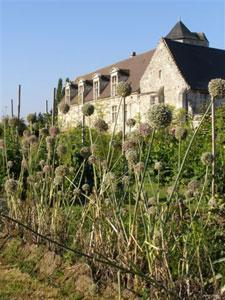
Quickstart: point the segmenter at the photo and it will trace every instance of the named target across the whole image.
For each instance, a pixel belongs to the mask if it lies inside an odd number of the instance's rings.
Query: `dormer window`
[[[162,71],[160,69],[158,75],[159,75],[159,79],[161,79]]]
[[[93,99],[96,100],[99,98],[100,94],[100,81],[101,75],[96,73],[93,77]]]
[[[111,96],[114,97],[116,96],[117,92],[118,76],[119,72],[119,68],[115,67],[113,67],[111,73]]]
[[[70,104],[70,97],[71,92],[71,88],[70,84],[71,86],[70,82],[67,82],[65,88],[65,102],[68,104]]]
[[[118,75],[112,75],[111,78],[111,95],[112,97],[116,96],[117,88],[118,79]]]

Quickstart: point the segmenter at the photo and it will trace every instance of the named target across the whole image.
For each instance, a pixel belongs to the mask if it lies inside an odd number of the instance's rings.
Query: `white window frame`
[[[118,75],[119,69],[115,67],[113,69],[112,67],[111,76],[111,81],[110,79],[111,85],[111,97],[115,97],[117,94],[118,77]],[[115,78],[115,82],[114,80]]]
[[[111,115],[112,123],[115,123],[117,117],[118,111],[118,106],[116,105],[112,105],[111,111]]]

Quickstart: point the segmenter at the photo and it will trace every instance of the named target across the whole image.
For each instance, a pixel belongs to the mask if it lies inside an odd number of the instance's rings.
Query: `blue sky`
[[[58,77],[74,79],[76,76],[128,57],[133,50],[139,53],[146,51],[155,47],[160,37],[165,36],[180,18],[191,31],[205,32],[212,47],[225,49],[225,0],[172,1],[130,0],[106,0],[102,1],[90,0],[57,0],[38,0],[22,1],[0,0],[0,111],[0,115],[5,114],[10,111],[10,98],[16,102],[18,84],[22,84],[22,115],[32,112],[45,111],[45,99],[52,101],[53,88],[57,85]]]

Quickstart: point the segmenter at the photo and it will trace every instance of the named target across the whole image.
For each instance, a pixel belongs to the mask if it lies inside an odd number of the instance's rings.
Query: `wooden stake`
[[[17,115],[18,119],[20,119],[20,115],[21,105],[21,86],[19,83],[18,90],[18,114]]]
[[[52,113],[52,127],[55,123],[55,114],[56,106],[55,108],[56,101],[55,97],[56,99],[56,88],[54,88],[53,93],[53,98]]]
[[[215,195],[215,169],[216,151],[215,134],[215,105],[214,101],[213,101],[211,109],[211,113],[212,131],[212,153],[213,157],[212,166],[212,176],[211,189],[212,199],[214,199]]]
[[[14,115],[13,104],[13,99],[11,99],[11,117],[15,116]]]

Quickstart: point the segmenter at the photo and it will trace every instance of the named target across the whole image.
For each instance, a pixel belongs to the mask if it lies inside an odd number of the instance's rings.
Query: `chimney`
[[[130,56],[131,59],[132,57],[136,56],[136,52],[134,51],[133,51]]]

